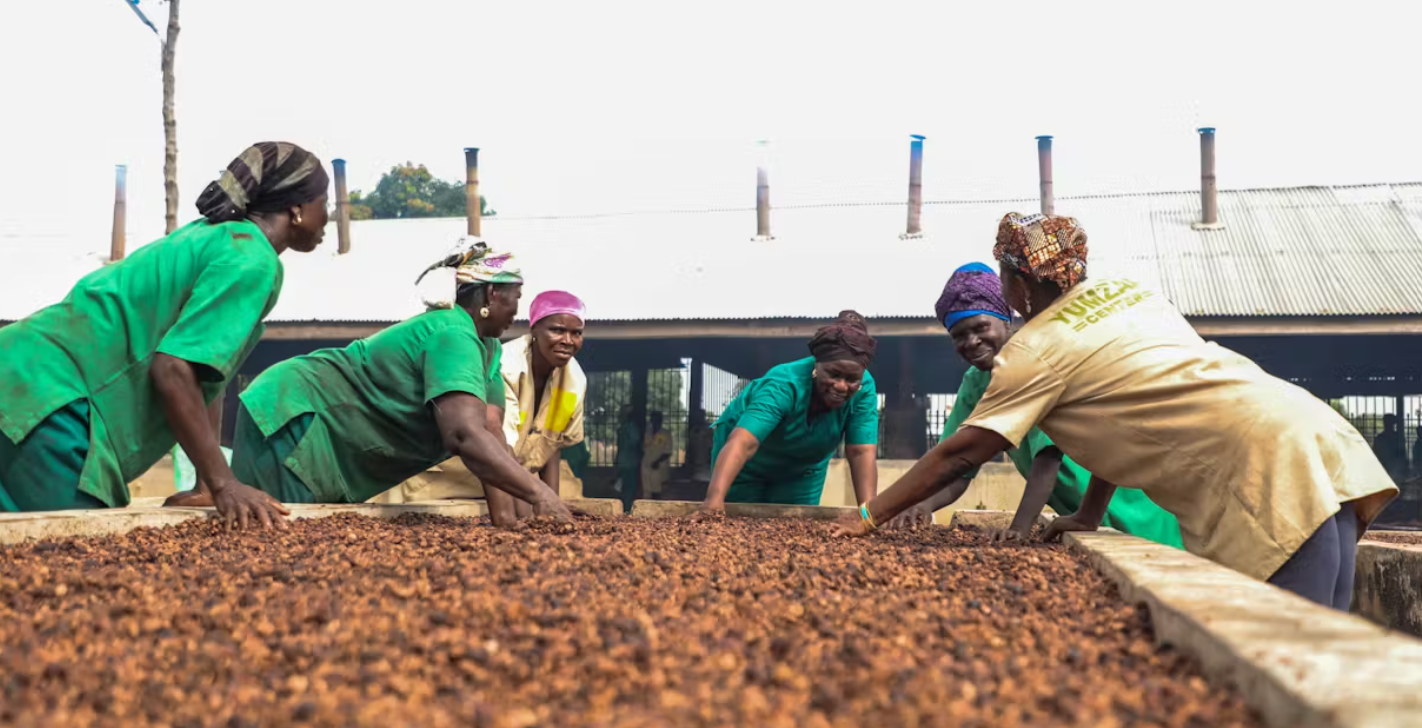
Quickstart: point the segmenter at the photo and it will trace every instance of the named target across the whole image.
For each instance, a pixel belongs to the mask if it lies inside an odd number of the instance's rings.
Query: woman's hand
[[[1007,527],[1009,528],[1000,529],[993,531],[990,536],[990,542],[994,544],[1000,544],[1023,543],[1028,540],[1027,532],[1015,527]]]
[[[707,500],[703,502],[698,509],[691,517],[691,522],[696,523],[719,521],[724,520],[726,515],[724,502],[715,502]]]
[[[934,521],[934,512],[926,502],[908,509],[893,519],[884,527],[888,530],[915,530],[933,525]]]
[[[555,494],[545,488],[538,501],[534,503],[534,514],[538,516],[549,516],[560,522],[571,522],[573,518],[573,513],[565,503]]]
[[[212,507],[214,503],[212,494],[205,484],[200,482],[197,487],[192,490],[175,493],[164,501],[163,507]]]
[[[1050,542],[1060,541],[1063,534],[1070,532],[1095,532],[1100,526],[1075,514],[1067,516],[1062,516],[1055,519],[1048,525],[1043,537],[1043,541]]]
[[[274,527],[284,530],[288,527],[284,517],[291,512],[282,504],[268,494],[234,479],[212,489],[212,501],[228,529],[235,527],[243,529],[260,524],[265,530]]]
[[[869,524],[859,513],[855,512],[842,516],[833,524],[831,534],[835,538],[861,537],[873,532]]]

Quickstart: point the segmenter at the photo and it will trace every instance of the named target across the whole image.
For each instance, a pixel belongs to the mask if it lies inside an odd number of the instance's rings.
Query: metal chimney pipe
[[[350,252],[350,199],[347,189],[346,162],[342,159],[333,159],[332,164],[335,176],[335,182],[338,244],[338,254],[346,254]]]
[[[465,148],[466,166],[466,201],[467,235],[475,237],[481,237],[481,209],[479,191],[478,166],[478,148]]]
[[[1039,170],[1041,197],[1041,214],[1051,216],[1054,212],[1054,202],[1052,176],[1052,135],[1036,136],[1038,144]]]
[[[757,169],[757,188],[756,199],[757,221],[757,239],[770,239],[770,204],[768,174],[768,162],[766,158],[766,142],[762,140],[759,144],[761,151],[760,159]]]
[[[115,191],[111,243],[109,262],[117,262],[123,259],[125,255],[126,239],[126,165],[116,165]]]
[[[1201,162],[1201,181],[1202,225],[1207,226],[1218,226],[1217,193],[1217,183],[1215,161],[1215,128],[1206,127],[1198,129],[1200,136]]]
[[[922,185],[923,145],[925,137],[921,135],[912,135],[910,163],[908,213],[906,237],[916,237],[922,235],[921,216],[923,200]]]

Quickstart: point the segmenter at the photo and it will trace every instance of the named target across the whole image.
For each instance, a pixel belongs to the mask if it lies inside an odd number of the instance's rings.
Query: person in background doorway
[[[591,452],[585,439],[563,450],[562,457],[567,463],[574,476],[580,480],[587,480],[587,470],[591,462]]]
[[[650,428],[644,441],[641,474],[642,487],[647,498],[654,499],[659,497],[669,476],[673,444],[670,433],[663,428],[663,413],[653,412],[649,414]]]
[[[501,421],[504,435],[519,463],[538,476],[555,494],[560,491],[561,454],[565,448],[582,443],[584,436],[584,404],[588,382],[575,357],[582,347],[587,308],[575,295],[562,291],[547,291],[536,296],[530,308],[530,333],[504,345],[502,364],[505,398],[502,406],[493,408],[491,415]],[[532,505],[492,486],[486,490],[491,513],[500,513],[499,521],[506,521],[512,511],[520,521],[533,513]]]
[[[340,349],[325,349],[283,361],[258,376],[241,396],[232,465],[240,477],[287,503],[362,503],[455,454],[480,481],[533,503],[537,512],[569,521],[571,513],[554,492],[515,460],[504,438],[501,418],[489,416],[505,402],[499,335],[509,328],[517,312],[523,280],[510,254],[494,254],[481,240],[464,241],[455,251],[425,271],[454,268],[453,301],[431,302],[430,310]]]
[[[1375,436],[1373,447],[1374,453],[1395,482],[1399,482],[1407,476],[1407,457],[1404,437],[1398,416],[1394,414],[1384,414],[1383,419],[1383,430]]]
[[[873,377],[867,372],[877,346],[858,312],[844,310],[833,324],[820,328],[808,344],[812,357],[773,367],[766,375],[749,383],[718,418],[714,433],[712,478],[699,517],[723,513],[726,502],[819,505],[830,460],[843,442],[857,501],[863,504],[877,492],[878,399]]]
[[[936,318],[945,325],[957,352],[969,365],[943,430],[942,440],[951,437],[972,415],[992,379],[995,359],[1010,337],[1011,311],[1001,295],[1001,283],[996,272],[980,262],[959,267],[951,276],[935,306]],[[1059,514],[1076,513],[1092,476],[1058,448],[1046,434],[1034,426],[1022,442],[1007,452],[1012,462],[1027,484],[1012,525],[994,536],[1003,540],[1017,540],[1027,537],[1046,504]],[[1154,503],[1141,490],[1123,489],[1115,493],[1102,525],[1175,547],[1182,546],[1177,519]],[[933,513],[959,499],[977,473],[976,467],[933,497],[898,516],[890,527],[914,527],[932,522]]]
[[[283,283],[282,252],[312,252],[322,240],[327,219],[327,174],[316,156],[290,143],[262,142],[246,149],[196,200],[201,218],[81,279],[64,300],[0,330],[0,380],[8,384],[0,398],[0,512],[122,507],[131,502],[128,486],[179,443],[210,490],[209,501],[229,523],[284,526],[282,506],[234,476],[223,453],[209,409],[261,338],[264,319],[277,302]]]
[[[1099,528],[1119,484],[1141,490],[1178,519],[1185,549],[1329,607],[1347,611],[1351,600],[1357,539],[1398,491],[1358,431],[1327,404],[1301,388],[1267,374],[1250,359],[1203,340],[1165,296],[1129,277],[1086,278],[1087,235],[1074,218],[1010,213],[1000,221],[995,249],[1005,300],[1027,320],[997,355],[986,392],[963,427],[928,453],[902,479],[838,526],[842,535],[866,535],[1024,438],[1037,426],[1093,475],[1077,512],[1053,520],[1047,537]]]
[[[688,417],[688,432],[685,464],[691,480],[699,482],[709,483],[711,472],[712,428],[708,425],[706,412],[699,408],[693,408]]]
[[[1415,429],[1415,438],[1412,447],[1411,471],[1414,476],[1422,475],[1422,425],[1418,425]]]
[[[624,513],[630,514],[635,501],[640,497],[640,477],[643,439],[640,425],[637,420],[635,408],[631,404],[622,406],[620,414],[621,422],[617,435],[617,444],[616,467],[621,490],[620,495],[624,508]]]

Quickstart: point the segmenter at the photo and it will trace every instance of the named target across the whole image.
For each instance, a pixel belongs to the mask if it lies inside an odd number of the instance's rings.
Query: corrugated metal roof
[[[486,240],[520,257],[527,280],[526,299],[546,289],[569,289],[585,299],[597,320],[823,318],[848,307],[872,317],[927,317],[949,273],[964,262],[989,260],[997,222],[1007,211],[1033,212],[1036,199],[925,203],[922,239],[900,240],[906,217],[903,203],[799,206],[772,211],[773,241],[752,241],[756,220],[752,209],[631,213],[567,218],[490,218],[483,223]],[[1199,192],[1150,193],[1057,199],[1057,212],[1077,216],[1090,235],[1092,274],[1128,273],[1158,284],[1190,316],[1306,316],[1422,314],[1422,217],[1422,183],[1413,184],[1222,191],[1218,200],[1222,230],[1197,230]],[[353,222],[351,254],[336,257],[334,227],[320,253],[284,255],[286,286],[271,321],[396,321],[423,310],[411,281],[464,233],[463,219]],[[0,240],[6,259],[0,279],[0,319],[22,318],[44,301],[58,300],[77,277],[74,252],[67,252],[68,267],[43,263],[41,251]],[[425,286],[451,285],[449,277],[431,274]]]

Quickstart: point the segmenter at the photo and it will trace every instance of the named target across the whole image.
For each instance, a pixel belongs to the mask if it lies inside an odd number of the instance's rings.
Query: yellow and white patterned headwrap
[[[523,283],[523,278],[512,253],[495,252],[480,238],[461,238],[458,244],[440,260],[428,267],[416,280],[417,286],[429,272],[442,268],[454,268],[456,285],[454,293],[457,297],[458,288],[471,284],[506,284]],[[452,300],[425,300],[426,306],[432,308],[449,308],[454,305]]]

